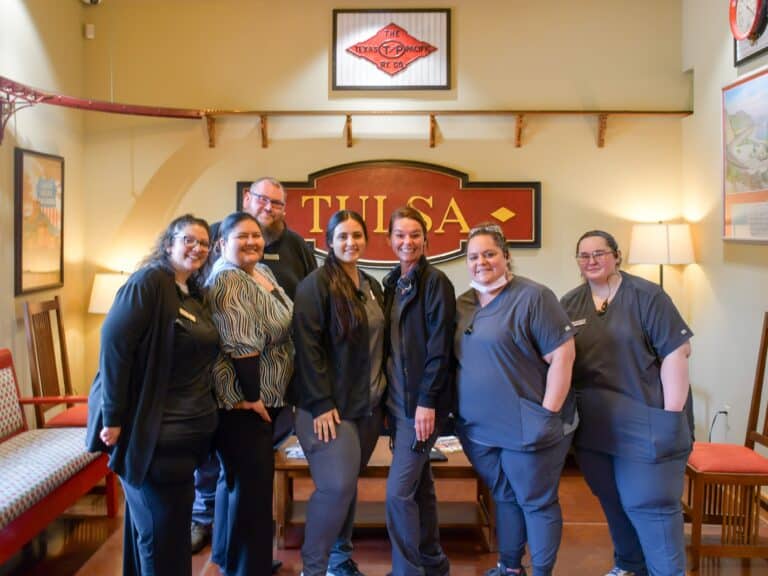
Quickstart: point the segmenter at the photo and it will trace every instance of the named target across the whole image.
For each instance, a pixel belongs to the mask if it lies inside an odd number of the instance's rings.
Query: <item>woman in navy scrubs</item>
[[[691,332],[670,299],[658,285],[619,270],[621,254],[613,236],[603,231],[595,230],[584,233],[577,243],[576,258],[584,283],[564,296],[562,302],[578,332],[575,339],[577,353],[573,376],[581,423],[575,442],[579,465],[592,491],[599,499],[607,518],[614,546],[614,567],[608,572],[609,576],[652,575],[685,575],[685,553],[681,499],[685,466],[692,442],[692,425],[688,370]]]
[[[467,258],[472,288],[459,297],[457,303],[457,328],[454,341],[457,366],[458,409],[457,428],[465,452],[478,474],[489,487],[496,505],[497,535],[500,557],[497,566],[487,572],[486,576],[525,574],[521,562],[527,541],[534,575],[544,576],[552,574],[562,533],[562,519],[558,496],[559,478],[577,421],[570,383],[574,355],[573,332],[570,321],[551,290],[531,280],[511,274],[509,252],[501,228],[488,223],[470,230],[467,248]]]
[[[449,574],[449,562],[440,545],[434,481],[429,460],[430,449],[436,438],[439,425],[447,419],[451,403],[452,381],[450,369],[455,311],[455,296],[453,286],[445,274],[430,264],[425,257],[427,241],[427,226],[421,214],[411,207],[403,207],[394,211],[390,219],[388,241],[399,263],[384,279],[388,345],[387,365],[388,385],[387,403],[388,423],[393,436],[393,457],[387,481],[386,498],[387,526],[392,548],[392,573],[401,576],[443,576]]]

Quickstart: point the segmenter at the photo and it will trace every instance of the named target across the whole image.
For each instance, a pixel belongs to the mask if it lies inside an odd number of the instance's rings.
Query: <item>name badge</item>
[[[573,320],[572,323],[573,326],[576,327],[582,326],[586,325],[586,318],[582,318],[584,319]]]
[[[194,323],[198,322],[197,321],[196,317],[194,315],[187,311],[183,308],[179,308],[179,314],[183,317],[189,320]]]
[[[274,254],[270,253],[264,253],[263,258],[263,260],[275,261],[279,261],[281,259],[280,258],[279,254],[275,253]]]

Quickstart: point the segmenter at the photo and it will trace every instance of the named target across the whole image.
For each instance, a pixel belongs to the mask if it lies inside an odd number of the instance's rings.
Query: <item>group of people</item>
[[[275,179],[257,180],[245,194],[243,209],[213,226],[188,214],[172,221],[152,252],[120,290],[103,326],[99,370],[90,395],[88,447],[109,452],[111,468],[120,476],[126,498],[124,569],[125,574],[190,574],[191,566],[190,528],[198,467],[197,493],[215,493],[212,559],[226,575],[269,575],[272,571],[272,487],[274,443],[293,427],[307,459],[315,488],[308,503],[302,552],[303,576],[361,576],[351,553],[358,478],[385,427],[391,436],[392,461],[386,486],[386,520],[392,551],[392,575],[449,575],[450,563],[440,544],[436,497],[428,453],[451,414],[465,453],[495,501],[499,560],[487,576],[527,573],[521,562],[527,545],[534,576],[552,574],[561,537],[562,520],[558,498],[559,477],[572,442],[584,477],[605,511],[615,550],[611,576],[684,575],[685,558],[681,503],[684,467],[693,437],[687,365],[692,334],[667,295],[658,286],[620,270],[621,253],[613,236],[601,230],[586,232],[576,243],[576,259],[584,282],[558,301],[551,289],[514,273],[502,228],[489,222],[471,229],[466,243],[470,288],[457,298],[449,278],[426,260],[428,227],[421,213],[410,207],[398,208],[389,218],[388,241],[399,263],[381,283],[359,267],[369,239],[365,221],[358,213],[344,209],[332,215],[326,228],[327,257],[318,269],[306,244],[285,226],[285,191]]]

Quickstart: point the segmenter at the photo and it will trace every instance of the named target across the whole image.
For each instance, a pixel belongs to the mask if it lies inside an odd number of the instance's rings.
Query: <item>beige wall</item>
[[[298,181],[311,172],[345,162],[393,157],[437,163],[469,173],[473,179],[541,180],[543,192],[542,249],[514,252],[517,272],[542,281],[561,294],[579,281],[572,257],[574,240],[587,228],[611,229],[626,248],[632,221],[687,218],[700,221],[695,230],[699,264],[683,270],[668,267],[665,285],[697,333],[691,371],[698,398],[697,425],[705,431],[713,410],[726,401],[733,405],[731,440],[736,438],[749,376],[723,388],[717,375],[752,370],[757,311],[766,308],[764,248],[722,244],[719,238],[719,89],[733,74],[724,9],[718,0],[699,2],[607,0],[565,1],[456,0],[452,6],[454,88],[446,92],[334,93],[329,88],[331,9],[361,3],[315,0],[271,2],[247,0],[109,0],[95,8],[69,9],[96,25],[96,41],[69,40],[83,54],[83,86],[69,91],[95,98],[151,105],[261,109],[350,109],[629,108],[690,109],[695,102],[696,114],[689,119],[609,119],[605,149],[596,148],[596,121],[580,117],[529,118],[522,148],[515,148],[513,122],[499,118],[441,118],[439,146],[427,148],[427,119],[354,120],[355,145],[349,150],[342,139],[343,119],[271,119],[269,148],[261,149],[257,118],[220,120],[217,148],[208,149],[203,122],[87,114],[81,136],[83,195],[79,216],[85,227],[80,300],[85,298],[96,269],[130,269],[170,218],[187,210],[217,220],[234,207],[234,181],[267,174]],[[80,313],[85,329],[85,357],[78,367],[90,376],[95,369],[100,319]],[[444,266],[460,290],[468,278],[461,261]],[[444,7],[445,3],[420,0],[398,2],[401,7]],[[77,130],[40,135],[60,143],[81,134]],[[733,353],[728,370],[714,363],[725,345]],[[3,203],[10,205],[6,171],[2,171]],[[636,267],[635,271],[655,280],[656,269]],[[53,76],[41,78],[38,85],[53,89]],[[4,167],[10,146],[0,148]],[[40,119],[43,107],[27,113]],[[37,28],[47,31],[41,14]],[[12,330],[0,324],[2,337]]]
[[[763,315],[768,308],[768,246],[722,241],[722,174],[721,107],[722,87],[768,62],[765,56],[737,69],[733,66],[733,43],[728,26],[728,4],[717,0],[688,0],[683,3],[683,66],[694,70],[695,115],[683,122],[683,193],[682,198],[684,213],[696,221],[698,265],[686,271],[686,293],[695,334],[695,358],[691,365],[691,377],[696,391],[697,413],[707,418],[698,425],[709,424],[715,412],[727,404],[732,407],[728,418],[730,429],[718,425],[720,439],[743,442]],[[700,426],[700,437],[706,433]]]
[[[690,77],[681,71],[679,31],[682,25],[679,3],[661,0],[641,3],[606,0],[519,2],[481,0],[456,2],[452,12],[454,89],[446,92],[334,93],[329,90],[331,10],[344,4],[325,0],[266,3],[229,0],[215,2],[182,1],[112,0],[92,12],[98,39],[86,45],[87,93],[92,97],[163,105],[257,109],[346,109],[633,108],[688,109],[691,103]],[[342,138],[343,119],[270,119],[270,148],[261,149],[256,117],[219,120],[216,147],[208,149],[202,122],[124,118],[95,114],[86,117],[87,267],[129,269],[171,217],[187,210],[218,220],[234,207],[234,181],[267,174],[298,181],[311,172],[344,162],[393,157],[437,163],[469,173],[473,179],[542,180],[543,189],[543,248],[515,253],[517,271],[546,283],[560,294],[579,281],[572,258],[573,244],[583,230],[599,226],[613,230],[624,245],[629,241],[629,221],[681,217],[681,121],[677,119],[610,119],[605,149],[596,148],[597,127],[594,118],[568,117],[527,119],[523,148],[513,146],[514,126],[510,119],[439,118],[441,139],[436,149],[427,148],[427,118],[394,120],[354,119],[355,146],[348,150]],[[458,262],[445,266],[460,289],[468,282],[463,263]],[[89,367],[94,366],[97,335],[91,332],[88,344]],[[674,296],[683,288],[672,270],[668,283]],[[401,2],[403,7],[443,6],[437,2]]]
[[[55,293],[62,294],[73,381],[79,390],[87,390],[90,383],[84,371],[84,295],[86,291],[83,272],[85,257],[83,230],[84,226],[83,151],[83,114],[77,111],[42,105],[19,111],[8,124],[0,151],[0,276],[0,347],[11,348],[20,380],[24,389],[29,392],[28,366],[23,321],[22,302],[27,299],[49,298]],[[14,297],[13,218],[13,155],[16,146],[65,157],[64,212],[65,262],[64,266],[65,288]],[[0,75],[42,89],[69,94],[82,94],[84,77],[83,42],[81,38],[82,4],[73,1],[51,2],[44,0],[4,0],[0,6]]]

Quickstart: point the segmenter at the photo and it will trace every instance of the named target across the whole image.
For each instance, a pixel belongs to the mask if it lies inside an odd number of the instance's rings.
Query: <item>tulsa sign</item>
[[[341,209],[353,210],[361,214],[367,223],[369,240],[363,264],[372,267],[389,267],[394,263],[392,253],[386,242],[389,215],[398,207],[408,205],[422,213],[428,226],[428,258],[433,262],[447,261],[464,255],[467,235],[471,227],[481,222],[493,222],[502,228],[511,247],[540,247],[541,182],[471,182],[466,174],[446,167],[418,162],[394,160],[383,160],[344,164],[310,174],[306,182],[283,182],[287,192],[286,219],[290,227],[314,246],[316,254],[322,257],[326,255],[325,227],[331,215]],[[237,182],[237,207],[242,207],[242,195],[251,182]]]

